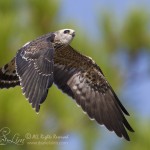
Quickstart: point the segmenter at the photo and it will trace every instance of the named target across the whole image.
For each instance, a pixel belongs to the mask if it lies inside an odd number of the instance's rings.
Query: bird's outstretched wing
[[[129,137],[126,131],[127,128],[129,131],[133,131],[133,130],[127,121],[124,115],[124,114],[129,115],[127,111],[121,103],[111,87],[105,78],[101,70],[100,69],[93,60],[87,57],[82,55],[76,51],[70,46],[66,46],[68,47],[61,48],[56,50],[54,58],[54,83],[64,92],[76,100],[76,101],[89,116],[90,118],[95,119],[98,123],[102,125],[103,123],[107,128],[108,130],[113,131],[120,137],[124,136],[126,138],[125,139],[129,140]]]
[[[40,104],[45,100],[48,92],[48,88],[53,84],[53,57],[54,49],[50,41],[46,41],[49,39],[42,37],[40,38],[27,44],[22,48],[18,51],[16,58],[16,67],[17,73],[19,77],[21,86],[22,86],[23,92],[31,104],[32,102],[32,107],[35,108],[36,112],[38,112],[40,108]]]
[[[3,88],[7,88],[14,87],[21,84],[20,83],[20,82],[18,77],[16,73],[15,64],[15,58],[12,59],[12,60],[1,68],[0,69],[0,89]]]

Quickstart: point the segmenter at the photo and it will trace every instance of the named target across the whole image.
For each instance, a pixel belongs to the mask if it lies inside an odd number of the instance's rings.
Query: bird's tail
[[[15,64],[15,58],[13,59],[8,63],[1,68],[0,69],[0,88],[7,88],[14,87],[21,84],[20,83],[20,82],[18,77],[16,73]]]

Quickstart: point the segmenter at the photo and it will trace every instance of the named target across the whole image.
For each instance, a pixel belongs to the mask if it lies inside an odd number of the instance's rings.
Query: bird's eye
[[[65,29],[64,34],[70,33],[70,30],[66,30]]]

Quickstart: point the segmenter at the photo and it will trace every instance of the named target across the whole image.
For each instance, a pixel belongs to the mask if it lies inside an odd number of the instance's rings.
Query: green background
[[[132,142],[128,142],[123,139],[120,139],[113,133],[108,132],[104,127],[100,127],[96,122],[90,121],[86,114],[85,116],[81,109],[77,107],[75,101],[58,90],[56,86],[52,86],[49,92],[47,99],[41,107],[40,113],[37,115],[23,95],[20,87],[0,90],[0,129],[7,127],[11,130],[7,138],[10,139],[16,134],[21,139],[25,139],[24,144],[20,146],[12,143],[8,143],[4,146],[0,146],[0,149],[12,150],[29,149],[27,150],[38,149],[52,149],[56,150],[73,149],[78,144],[79,149],[92,150],[101,148],[101,141],[107,144],[107,141],[113,145],[110,149],[115,150],[119,149],[146,150],[150,149],[150,131],[149,127],[150,123],[150,119],[141,117],[135,113],[134,107],[138,101],[134,104],[130,105],[133,98],[126,100],[122,93],[124,92],[123,87],[127,80],[126,78],[127,72],[121,72],[120,69],[118,55],[120,51],[126,54],[128,58],[128,65],[131,70],[140,54],[144,51],[149,56],[150,39],[149,24],[150,17],[145,9],[130,11],[124,21],[119,25],[118,21],[112,13],[105,13],[101,14],[97,12],[97,23],[102,34],[100,39],[91,41],[91,38],[79,27],[78,22],[72,18],[72,21],[60,24],[59,21],[59,13],[61,6],[61,2],[53,0],[50,1],[46,0],[44,2],[40,0],[0,0],[0,66],[2,66],[11,60],[15,55],[18,49],[28,41],[32,40],[39,36],[48,32],[54,31],[65,28],[71,28],[76,30],[76,36],[71,45],[86,55],[92,57],[101,68],[112,86],[131,115],[128,120],[136,132],[134,133],[129,133]],[[48,144],[37,144],[36,141],[45,142],[51,142]],[[111,140],[107,137],[112,136]],[[75,143],[76,138],[79,142]],[[43,136],[49,139],[43,139]],[[105,150],[105,144],[102,148]],[[2,137],[0,134],[0,140]]]

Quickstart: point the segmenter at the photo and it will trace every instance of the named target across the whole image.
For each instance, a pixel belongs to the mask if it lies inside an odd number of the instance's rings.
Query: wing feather
[[[16,73],[15,66],[15,58],[12,59],[12,60],[1,68],[0,69],[0,89],[3,88],[7,88],[14,87],[18,85],[20,85],[19,79]]]
[[[46,40],[42,39],[40,39],[41,41],[36,40],[30,43],[18,51],[16,58],[16,67],[17,73],[20,79],[21,85],[23,89],[23,92],[31,104],[32,102],[32,107],[35,108],[36,112],[38,112],[40,108],[40,104],[45,101],[48,92],[48,88],[53,84],[53,59],[54,49],[51,43]]]
[[[58,49],[55,54],[54,61],[54,83],[64,92],[76,100],[76,101],[88,115],[90,118],[95,119],[98,123],[102,125],[103,123],[107,128],[108,130],[113,131],[120,137],[124,136],[125,140],[130,140],[126,130],[127,129],[132,132],[133,132],[133,130],[127,121],[124,115],[124,114],[129,115],[127,111],[121,103],[113,90],[105,78],[100,68],[96,65],[94,61],[87,57],[82,55],[76,51],[70,46],[66,46],[68,47]]]

